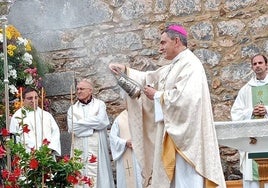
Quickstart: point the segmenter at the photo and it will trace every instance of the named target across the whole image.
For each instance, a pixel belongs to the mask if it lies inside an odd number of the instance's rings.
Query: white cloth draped
[[[28,125],[28,129],[30,129],[30,132],[26,133],[24,133],[24,140],[23,138],[22,131],[22,127],[18,125],[21,121],[22,116],[23,117],[22,113],[22,109],[20,109],[14,113],[14,114],[11,119],[10,126],[10,132],[14,134],[16,133],[20,133],[21,135],[17,138],[21,143],[25,143],[26,148],[29,153],[32,147],[33,148],[39,148],[42,144],[44,139],[46,139],[51,143],[47,146],[51,149],[57,152],[56,155],[61,155],[61,151],[60,134],[59,128],[55,120],[51,114],[49,112],[45,111],[38,107],[36,111],[33,111],[25,110],[26,114],[25,118],[23,119],[23,123]]]
[[[228,121],[214,122],[216,128],[217,136],[219,144],[237,149],[242,151],[249,152],[260,152],[267,151],[268,149],[267,145],[268,141],[268,119],[253,119],[255,120],[233,121]],[[257,143],[255,144],[250,144],[250,137],[253,137],[257,139]]]
[[[86,175],[93,178],[95,182],[94,188],[114,188],[114,182],[112,174],[110,156],[108,151],[107,132],[107,126],[109,125],[109,121],[108,116],[106,110],[106,106],[104,102],[93,97],[91,102],[87,104],[83,104],[78,101],[72,106],[69,108],[67,122],[68,120],[68,130],[70,133],[74,132],[74,144],[76,149],[83,151],[83,158],[85,169],[83,172]],[[92,156],[97,157],[97,162],[90,162],[89,160]],[[84,187],[88,187],[85,184]]]

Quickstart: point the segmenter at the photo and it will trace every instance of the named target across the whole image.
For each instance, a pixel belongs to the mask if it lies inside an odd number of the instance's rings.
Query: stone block
[[[45,75],[45,77],[43,80],[44,87],[46,92],[46,94],[49,98],[49,96],[70,95],[71,93],[71,88],[72,84],[73,86],[72,92],[75,93],[75,89],[74,85],[75,81],[75,73],[71,71],[69,72],[51,73]]]
[[[61,132],[60,136],[61,146],[61,154],[62,156],[66,155],[70,155],[71,148],[72,138],[71,134],[66,131],[62,131],[64,132]]]

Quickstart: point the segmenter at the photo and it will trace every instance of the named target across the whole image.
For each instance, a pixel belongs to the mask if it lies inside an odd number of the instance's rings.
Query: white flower
[[[9,76],[13,77],[15,80],[17,77],[17,71],[14,69],[13,69],[9,71]]]
[[[31,65],[32,63],[32,59],[33,59],[32,55],[26,52],[23,56],[22,59],[27,62],[28,62],[28,65]]]
[[[18,92],[17,88],[13,85],[9,85],[9,87],[10,93],[14,94],[18,93]]]
[[[3,35],[4,34],[0,33],[0,42],[3,43]]]
[[[33,79],[31,75],[30,74],[26,76],[25,84],[28,85],[32,84],[33,83]]]
[[[23,181],[27,179],[25,176],[20,176],[19,179]]]
[[[9,70],[9,76],[7,77],[13,77],[15,80],[17,77],[17,71],[14,69],[13,68],[11,65],[8,66]]]
[[[16,38],[19,40],[17,41],[19,45],[22,44],[25,46],[27,45],[28,41],[27,39],[20,37]]]

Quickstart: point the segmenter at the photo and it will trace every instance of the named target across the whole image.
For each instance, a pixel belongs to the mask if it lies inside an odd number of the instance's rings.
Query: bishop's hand
[[[123,72],[123,74],[126,70],[126,66],[121,64],[114,63],[110,63],[112,64],[109,64],[109,69],[114,73],[117,75],[121,73],[119,72]]]

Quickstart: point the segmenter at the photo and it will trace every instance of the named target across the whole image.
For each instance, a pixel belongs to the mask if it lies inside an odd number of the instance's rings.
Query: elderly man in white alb
[[[38,101],[39,97],[36,89],[28,87],[22,92],[23,103],[23,107],[15,112],[11,119],[10,126],[10,132],[16,134],[14,133],[19,133],[19,136],[17,137],[18,141],[25,144],[25,149],[29,152],[33,149],[38,149],[42,144],[44,139],[46,139],[50,142],[48,147],[53,150],[53,154],[57,155],[57,156],[61,155],[60,133],[59,128],[55,120],[52,115],[48,112],[38,107]],[[29,132],[27,134],[26,132],[22,133],[22,126],[20,126],[22,116],[24,125],[28,125]],[[25,113],[25,118],[24,116]]]
[[[258,54],[251,59],[251,67],[255,74],[254,75],[247,84],[244,85],[240,90],[231,109],[231,116],[233,121],[245,120],[254,119],[267,118],[268,116],[267,111],[268,113],[268,80],[267,71],[268,67],[267,63],[267,59],[264,55]],[[248,152],[240,152],[240,156],[241,170],[243,174],[243,188],[259,188],[258,175],[258,170],[257,163],[253,160],[248,158]]]
[[[85,167],[82,174],[94,179],[94,188],[114,188],[114,181],[111,168],[110,157],[108,150],[107,133],[107,128],[110,123],[108,117],[106,110],[106,106],[104,102],[92,96],[93,91],[93,87],[91,81],[87,79],[84,79],[77,84],[77,91],[76,93],[78,101],[69,108],[67,120],[68,120],[68,131],[74,135],[74,148],[78,149],[83,151],[82,157]],[[82,187],[85,188],[86,184]]]

